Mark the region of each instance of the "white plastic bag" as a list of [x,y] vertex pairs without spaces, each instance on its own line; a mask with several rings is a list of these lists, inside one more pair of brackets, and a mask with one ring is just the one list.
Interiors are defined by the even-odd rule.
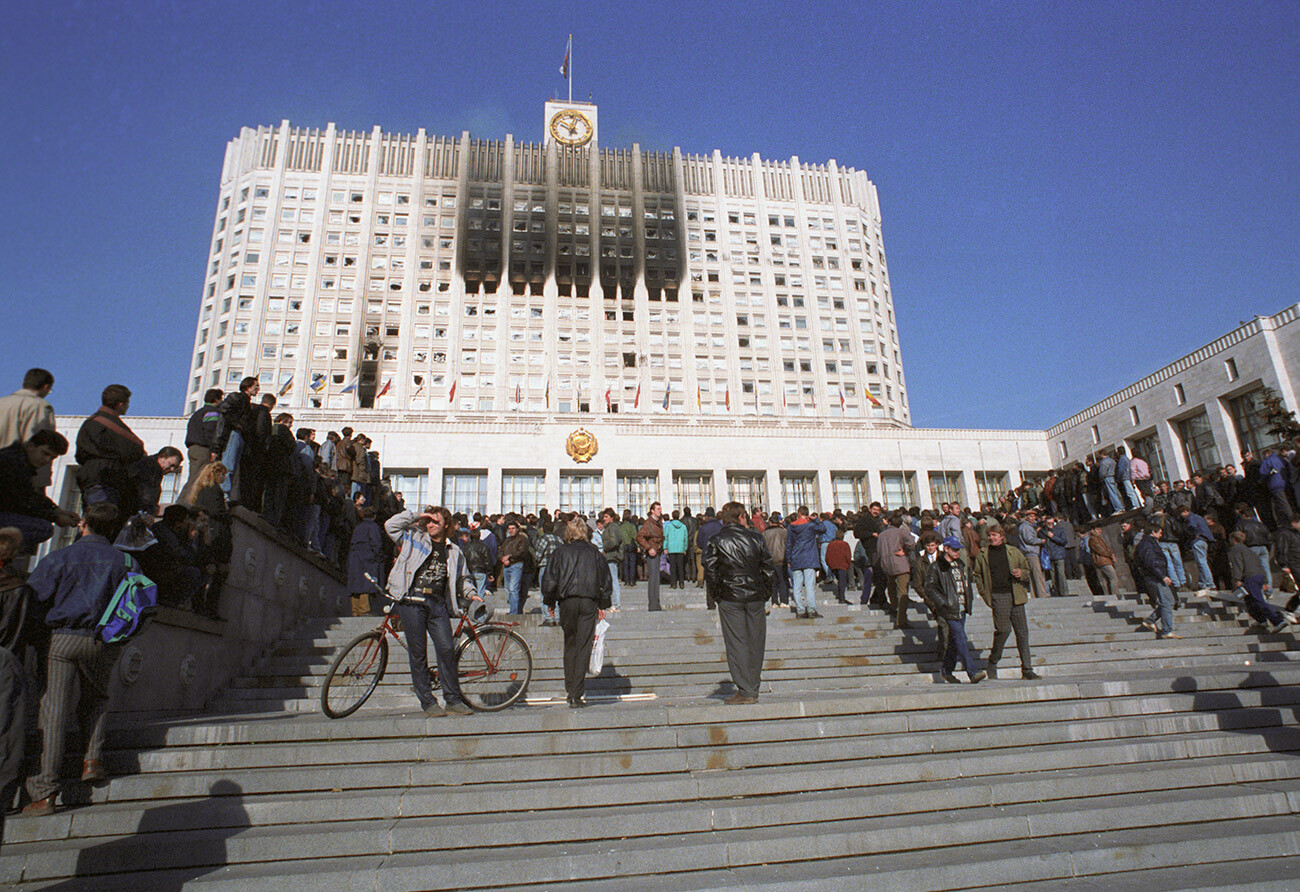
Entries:
[[594,642],[588,668],[588,675],[599,675],[602,670],[606,648],[607,634],[610,624],[602,618],[596,625],[595,629]]

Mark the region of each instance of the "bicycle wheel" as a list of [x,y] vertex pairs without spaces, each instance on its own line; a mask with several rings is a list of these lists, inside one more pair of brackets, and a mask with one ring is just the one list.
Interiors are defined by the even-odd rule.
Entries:
[[388,656],[388,644],[381,631],[375,630],[356,637],[335,657],[328,671],[322,688],[321,703],[323,712],[332,719],[343,718],[359,709],[373,692],[385,672]]
[[497,711],[507,708],[522,698],[531,679],[532,669],[532,656],[526,640],[514,631],[497,627],[487,627],[476,630],[474,635],[461,643],[457,650],[460,688],[466,703],[475,711]]

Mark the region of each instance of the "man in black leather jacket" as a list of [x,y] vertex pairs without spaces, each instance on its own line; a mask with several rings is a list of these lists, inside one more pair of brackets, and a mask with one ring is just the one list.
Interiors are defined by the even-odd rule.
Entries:
[[745,507],[740,502],[728,502],[717,514],[724,527],[707,541],[703,555],[703,565],[706,585],[717,605],[728,665],[737,693],[723,701],[730,706],[757,702],[765,650],[766,628],[765,603],[771,594],[774,574],[772,560],[761,535],[749,528],[749,519]]
[[608,565],[602,552],[588,540],[590,529],[581,518],[575,517],[568,522],[564,532],[565,543],[550,554],[540,585],[544,604],[548,607],[559,606],[559,623],[564,633],[564,674],[567,699],[571,709],[587,706],[584,699],[586,673],[592,651],[595,626],[611,605],[612,583]]
[[985,671],[976,669],[964,628],[965,616],[969,615],[973,598],[969,572],[961,557],[962,541],[954,537],[943,539],[941,556],[937,559],[927,579],[923,596],[927,605],[940,620],[947,623],[949,632],[948,643],[941,667],[941,678],[948,683],[960,683],[953,673],[959,659],[973,684],[978,683],[988,677]]

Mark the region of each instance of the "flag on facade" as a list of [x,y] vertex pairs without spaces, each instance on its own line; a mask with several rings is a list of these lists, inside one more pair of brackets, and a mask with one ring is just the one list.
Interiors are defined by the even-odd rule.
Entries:
[[551,382],[549,376],[546,384],[545,395],[545,401],[546,409],[549,410],[550,408],[550,402]]
[[839,390],[839,396],[840,406],[842,414],[844,414],[846,410],[846,402],[843,390],[841,387]]
[[605,398],[607,413],[611,411],[611,387],[607,386],[605,393]]
[[874,407],[881,408],[882,404],[869,390],[865,390],[864,393],[869,401],[871,402]]
[[292,388],[294,377],[295,376],[291,374],[280,389],[277,395],[281,397],[285,396]]
[[517,384],[516,388],[515,401],[516,405],[520,405],[522,401],[522,393],[521,384]]
[[569,75],[569,66],[572,42],[572,36],[570,33],[562,64],[559,70],[563,78],[568,79]]
[[424,388],[426,383],[426,379],[421,378],[417,388],[412,395],[412,397],[418,396],[422,392]]
[[454,404],[455,397],[458,381],[457,377],[453,376],[453,381],[449,391],[449,405]]
[[671,382],[667,382],[662,406],[664,410],[668,409],[670,404]]
[[697,410],[700,410],[702,407],[701,386],[697,384]]
[[638,383],[634,399],[634,409],[639,408],[639,400],[641,391],[641,387],[640,383]]
[[377,395],[377,398],[386,395],[390,388],[392,383],[392,379],[391,376],[384,385]]
[[310,389],[314,392],[319,393],[327,384],[328,380],[326,374],[317,372],[313,374],[310,386]]
[[730,406],[729,389],[729,385],[727,385],[724,395],[724,403],[725,407],[729,412]]
[[342,388],[341,393],[351,393],[356,391],[359,383],[359,374],[352,379]]

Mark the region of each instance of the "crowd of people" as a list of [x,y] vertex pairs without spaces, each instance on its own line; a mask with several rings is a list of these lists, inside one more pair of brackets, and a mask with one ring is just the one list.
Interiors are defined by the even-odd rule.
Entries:
[[[1006,643],[1014,633],[1022,678],[1035,679],[1026,613],[1030,598],[1068,595],[1070,580],[1082,577],[1099,598],[1119,592],[1121,560],[1154,609],[1143,625],[1161,638],[1178,638],[1171,618],[1181,592],[1243,591],[1245,608],[1259,626],[1278,632],[1293,621],[1299,593],[1281,611],[1269,602],[1277,589],[1294,593],[1300,561],[1300,441],[1243,456],[1242,464],[1197,474],[1187,481],[1155,481],[1144,459],[1111,448],[1008,492],[996,505],[885,509],[878,501],[853,512],[797,509],[787,516],[734,502],[696,514],[688,507],[666,512],[654,501],[643,516],[610,507],[591,517],[574,512],[470,514],[433,506],[411,511],[386,483],[371,440],[347,426],[318,438],[247,377],[233,394],[211,389],[186,424],[185,453],[170,445],[150,454],[125,420],[132,392],[111,384],[74,439],[80,514],[61,507],[45,494],[52,464],[70,449],[47,400],[55,378],[44,369],[31,369],[17,393],[0,399],[0,661],[5,671],[0,689],[8,756],[22,751],[19,716],[26,691],[41,691],[41,769],[28,778],[29,814],[49,814],[58,792],[64,724],[79,700],[89,724],[82,780],[94,784],[106,777],[100,758],[107,681],[120,649],[92,634],[106,603],[133,565],[128,550],[158,587],[160,601],[216,618],[232,548],[232,509],[242,506],[296,546],[345,571],[354,616],[372,613],[374,594],[419,598],[399,605],[420,705],[430,715],[469,713],[458,692],[450,622],[473,602],[503,595],[509,614],[525,614],[532,590],[541,590],[542,624],[562,627],[568,705],[581,708],[594,623],[620,609],[624,593],[645,583],[648,610],[662,610],[661,587],[703,586],[707,606],[717,610],[736,692],[727,704],[750,704],[758,698],[768,614],[784,607],[804,622],[820,619],[819,596],[882,610],[901,631],[928,615],[937,627],[940,679],[954,684],[959,662],[971,683],[997,677]],[[993,614],[993,636],[986,667],[978,666],[964,628],[977,593]],[[77,528],[74,544],[54,551],[25,576],[26,559],[57,527]],[[439,705],[423,669],[432,640],[446,705]],[[189,476],[175,503],[162,506],[166,476],[181,474],[188,458]],[[1120,537],[1095,521],[1118,514]],[[16,777],[9,758],[0,759],[0,781]]]

